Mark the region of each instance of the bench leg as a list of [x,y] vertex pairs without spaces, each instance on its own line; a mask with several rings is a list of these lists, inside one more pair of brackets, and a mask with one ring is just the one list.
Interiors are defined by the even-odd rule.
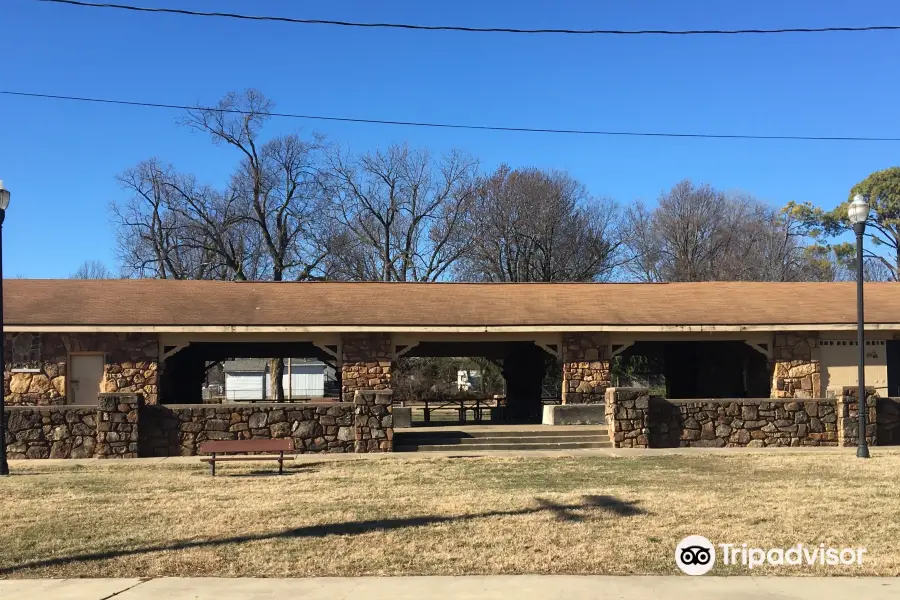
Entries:
[[215,477],[216,473],[216,467],[215,462],[216,454],[212,453],[210,462],[211,472],[211,476]]
[[279,474],[283,474],[283,468],[284,452],[282,451],[280,452],[279,463]]

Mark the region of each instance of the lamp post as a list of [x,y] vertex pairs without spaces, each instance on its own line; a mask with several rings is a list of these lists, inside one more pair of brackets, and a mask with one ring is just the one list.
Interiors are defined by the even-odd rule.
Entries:
[[856,235],[857,255],[857,321],[859,354],[858,373],[858,418],[859,430],[858,435],[857,458],[870,458],[869,450],[866,437],[867,413],[867,398],[865,386],[864,307],[863,282],[863,237],[869,213],[869,206],[861,195],[856,194],[848,210],[848,216]]
[[6,390],[3,382],[5,373],[5,337],[3,327],[3,285],[2,262],[2,227],[5,216],[5,212],[10,202],[10,192],[4,186],[0,179],[0,476],[9,475],[9,468],[7,459],[6,442],[5,399]]

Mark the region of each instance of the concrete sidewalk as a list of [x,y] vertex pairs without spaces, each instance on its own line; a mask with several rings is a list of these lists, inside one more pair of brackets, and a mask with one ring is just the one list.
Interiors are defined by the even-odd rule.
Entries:
[[886,600],[900,598],[900,581],[894,578],[847,578],[787,577],[781,578],[668,576],[664,577],[546,576],[503,576],[270,579],[226,579],[204,578],[24,580],[0,580],[0,598],[72,600],[260,600],[300,599],[307,600],[342,600],[346,598],[364,598],[368,600],[498,600],[512,598],[523,600],[679,600],[690,598],[719,598],[757,600],[819,600],[855,598],[870,600]]

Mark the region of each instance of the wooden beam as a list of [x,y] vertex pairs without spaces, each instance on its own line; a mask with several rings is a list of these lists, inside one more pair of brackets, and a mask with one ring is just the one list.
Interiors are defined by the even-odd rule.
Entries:
[[[712,325],[533,325],[461,326],[356,325],[300,325],[278,326],[234,325],[60,325],[6,325],[4,330],[10,333],[26,332],[41,333],[193,333],[199,334],[210,333],[448,333],[548,333],[571,332],[680,333],[754,332],[774,333],[800,331],[856,331],[856,325],[845,323],[809,324]],[[869,331],[900,331],[900,322],[894,323],[869,323],[864,327]]]
[[771,344],[758,344],[750,341],[744,340],[744,343],[763,355],[768,359],[772,359]]

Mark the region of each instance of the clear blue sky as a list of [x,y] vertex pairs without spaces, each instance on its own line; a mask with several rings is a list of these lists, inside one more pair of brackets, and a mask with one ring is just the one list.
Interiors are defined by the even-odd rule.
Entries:
[[[900,136],[896,106],[900,88],[896,73],[900,33],[708,37],[617,37],[529,36],[365,30],[145,14],[44,4],[26,0],[3,0],[0,6],[3,40],[0,89],[186,104],[213,103],[225,92],[255,86],[274,99],[281,111],[372,118],[461,122],[538,127],[769,134]],[[4,229],[5,276],[66,277],[85,259],[98,259],[114,267],[114,237],[107,206],[122,195],[113,176],[142,159],[155,156],[219,185],[236,161],[235,154],[176,124],[177,112],[0,96],[0,177],[14,193]],[[502,162],[568,170],[596,193],[624,203],[640,198],[650,201],[682,178],[749,192],[773,204],[808,200],[830,207],[845,199],[850,187],[871,172],[900,163],[900,143],[848,143],[649,139],[455,131],[275,120],[268,131],[314,130],[359,151],[403,140],[437,150],[466,149],[490,168]],[[891,1],[797,0],[788,1],[642,0],[596,2],[553,0],[423,2],[410,0],[366,1],[134,0],[133,4],[318,18],[490,26],[602,28],[731,28],[900,24],[900,3]]]

